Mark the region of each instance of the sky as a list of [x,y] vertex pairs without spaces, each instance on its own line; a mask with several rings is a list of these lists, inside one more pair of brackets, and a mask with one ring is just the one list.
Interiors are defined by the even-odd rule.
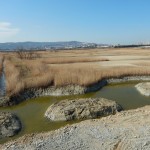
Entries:
[[137,44],[143,42],[145,43],[150,42],[150,0],[0,0],[0,42],[11,42],[32,41],[43,42],[66,41],[70,41],[93,42],[107,44]]

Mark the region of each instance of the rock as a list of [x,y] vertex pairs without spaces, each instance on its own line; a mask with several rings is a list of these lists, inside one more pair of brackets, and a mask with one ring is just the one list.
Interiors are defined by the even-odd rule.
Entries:
[[150,82],[142,82],[144,83],[140,83],[135,86],[136,88],[142,95],[146,96],[150,96]]
[[21,124],[18,118],[18,117],[13,114],[6,112],[0,112],[0,139],[7,137],[13,136],[18,133],[21,129]]
[[52,104],[47,110],[45,114],[45,116],[49,119],[53,121],[65,121],[79,119],[77,120],[83,119],[87,119],[96,118],[112,114],[116,113],[118,111],[122,110],[122,107],[119,105],[114,101],[109,100],[102,98],[91,98],[87,99],[83,99],[69,100],[64,100],[57,103]]
[[83,121],[79,123],[73,125],[69,125],[63,128],[53,131],[45,133],[26,135],[14,141],[1,145],[0,144],[0,149],[15,150],[20,150],[35,149],[42,150],[46,149],[51,150],[104,150],[135,150],[133,149],[140,150],[149,150],[150,148],[150,110],[150,105],[142,108],[134,110],[124,111],[120,112],[115,115],[104,117],[100,119]]

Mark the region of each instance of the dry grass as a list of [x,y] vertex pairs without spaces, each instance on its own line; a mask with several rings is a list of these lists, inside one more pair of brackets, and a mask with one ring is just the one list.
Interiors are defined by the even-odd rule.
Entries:
[[[31,88],[46,87],[51,85],[58,86],[63,86],[71,84],[86,86],[96,83],[101,80],[105,78],[119,77],[123,76],[144,75],[150,75],[150,70],[149,70],[145,68],[128,68],[130,67],[122,68],[116,67],[109,69],[104,69],[104,68],[100,70],[88,65],[79,65],[81,66],[75,65],[70,65],[62,66],[64,65],[47,67],[43,64],[37,63],[26,63],[26,70],[24,65],[23,64],[21,69],[20,70],[20,66],[15,66],[6,61],[6,66],[10,66],[5,70],[6,72],[7,84],[7,93],[11,95],[16,94],[25,89]],[[25,75],[23,71],[30,72]],[[44,65],[43,67],[41,66]]]
[[[89,51],[89,53],[85,52],[84,53],[78,52],[82,55],[77,56],[77,51],[71,51],[73,52],[65,51],[64,53],[62,51],[57,53],[51,52],[41,52],[42,57],[34,60],[21,60],[15,57],[15,54],[11,53],[9,54],[5,54],[5,67],[7,94],[12,95],[16,94],[25,89],[32,88],[46,87],[51,85],[58,86],[63,86],[71,84],[76,84],[84,86],[88,86],[97,82],[105,78],[120,77],[124,76],[145,75],[150,75],[150,67],[145,65],[143,66],[132,67],[126,66],[122,67],[116,66],[107,67],[103,67],[99,65],[100,61],[107,61],[107,55],[108,55],[121,56],[128,52],[119,50],[118,49],[119,55],[117,55],[117,51],[112,52],[112,50],[107,52],[106,50],[101,52],[97,50],[97,52]],[[135,55],[141,56],[140,55],[139,51],[129,51],[129,57],[132,53],[133,57]],[[91,55],[92,52],[96,57],[88,57],[87,55]],[[148,57],[149,52],[147,51],[146,57]],[[59,56],[65,53],[65,56]],[[102,59],[105,54],[106,58]],[[86,58],[82,56],[86,54]],[[99,63],[90,63],[93,62],[98,62]],[[99,54],[99,59],[97,56]]]
[[91,62],[106,61],[110,61],[106,58],[97,58],[83,57],[79,58],[81,57],[71,57],[65,58],[58,57],[54,58],[50,58],[42,60],[43,63],[50,64],[59,64],[74,63],[87,62]]
[[107,78],[119,77],[126,76],[143,75],[150,75],[150,70],[146,68],[141,68],[123,67],[125,68],[116,67],[109,69],[101,69],[101,70],[91,67],[87,66],[81,67],[83,66],[73,67],[69,67],[69,66],[66,68],[62,68],[64,67],[58,68],[57,68],[58,73],[54,75],[54,85],[57,86],[61,86],[71,84],[76,84],[84,86],[88,86],[92,84],[96,83],[101,80]]
[[26,63],[28,62],[23,62],[18,64],[13,62],[9,60],[5,60],[5,66],[6,84],[7,94],[9,95],[13,95],[18,93],[23,90],[26,89],[34,87],[41,87],[51,85],[52,79],[51,80],[51,75],[48,74],[48,71],[46,74],[46,67],[42,65],[44,65],[45,64],[41,64],[37,62],[35,66],[35,64],[34,62]]
[[20,91],[20,89],[23,89],[24,88],[22,82],[19,70],[17,68],[13,63],[12,65],[12,62],[8,60],[5,60],[4,64],[5,68],[6,81],[6,85],[7,93],[10,94],[14,94]]
[[148,66],[150,66],[150,60],[149,62],[145,62],[135,63],[135,65],[140,66],[145,66],[143,67]]

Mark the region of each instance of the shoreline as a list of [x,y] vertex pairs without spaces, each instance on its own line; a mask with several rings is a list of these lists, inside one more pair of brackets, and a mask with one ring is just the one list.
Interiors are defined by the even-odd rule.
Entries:
[[131,82],[142,81],[150,81],[150,76],[127,76],[125,77],[115,78],[105,79],[101,80],[101,81],[90,86],[84,87],[85,86],[75,85],[71,85],[60,87],[56,87],[52,86],[45,88],[40,88],[36,89],[34,88],[28,89],[14,96],[13,96],[7,97],[9,96],[0,97],[0,106],[3,107],[10,106],[18,104],[23,101],[33,98],[35,98],[45,96],[60,96],[75,95],[79,95],[97,91],[104,87],[104,86],[112,84],[117,84]]

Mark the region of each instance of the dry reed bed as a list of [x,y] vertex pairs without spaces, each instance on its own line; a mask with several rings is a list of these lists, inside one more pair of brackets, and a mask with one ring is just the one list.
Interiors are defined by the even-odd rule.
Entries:
[[50,75],[48,75],[48,71],[46,74],[46,68],[44,64],[38,63],[39,62],[34,63],[34,61],[25,62],[27,61],[16,63],[9,60],[5,60],[5,64],[4,62],[5,67],[6,83],[6,87],[7,93],[8,95],[12,95],[16,94],[25,89],[35,87],[39,87],[51,85]]
[[69,58],[62,57],[64,58],[60,57],[55,57],[57,58],[49,58],[42,60],[43,63],[50,64],[56,64],[71,63],[75,63],[88,62],[92,62],[105,61],[109,61],[109,59],[105,58],[97,58],[83,57],[67,57]]
[[86,64],[82,65],[73,64],[52,66],[36,60],[32,60],[16,61],[17,62],[10,60],[6,59],[5,62],[6,85],[8,95],[12,95],[17,94],[25,89],[34,88],[45,87],[53,85],[56,86],[63,86],[71,84],[79,85],[84,86],[88,86],[98,82],[103,79],[105,78],[109,78],[116,77],[114,78],[125,76],[146,75],[150,75],[150,68],[148,67],[139,67],[135,68],[131,67],[123,67],[125,68],[120,67],[104,68],[98,69],[93,65]]
[[141,66],[146,67],[144,66],[149,66],[150,68],[150,61],[148,61],[146,62],[134,63],[134,65]]
[[[141,55],[141,51],[135,50],[117,50],[83,50],[79,51],[79,50],[70,51],[48,52],[38,52],[42,56],[34,60],[21,60],[17,58],[15,53],[5,53],[5,63],[6,84],[7,94],[12,95],[17,94],[25,89],[34,88],[45,87],[53,85],[56,86],[63,86],[71,84],[76,84],[84,86],[88,86],[92,84],[96,83],[105,78],[110,78],[115,77],[115,78],[124,76],[145,75],[150,75],[150,67],[147,65],[140,65],[136,67],[101,67],[100,65],[96,66],[97,65],[89,62],[104,61],[108,61],[108,59],[103,57],[111,55],[118,55],[119,51],[119,56],[121,55],[127,54],[135,56],[135,54]],[[146,56],[150,56],[149,51],[144,51]],[[93,55],[99,55],[99,57],[89,57],[87,57]],[[59,65],[52,65],[57,64]]]
[[145,50],[138,48],[120,48],[116,49],[112,48],[113,49],[96,49],[80,50],[68,50],[52,51],[42,51],[38,53],[43,57],[57,57],[55,56],[64,57],[79,57],[83,56],[81,57],[96,56],[122,56],[126,55],[133,56],[137,55],[139,56],[143,55],[144,56],[150,56],[150,52],[149,49],[143,49]]

